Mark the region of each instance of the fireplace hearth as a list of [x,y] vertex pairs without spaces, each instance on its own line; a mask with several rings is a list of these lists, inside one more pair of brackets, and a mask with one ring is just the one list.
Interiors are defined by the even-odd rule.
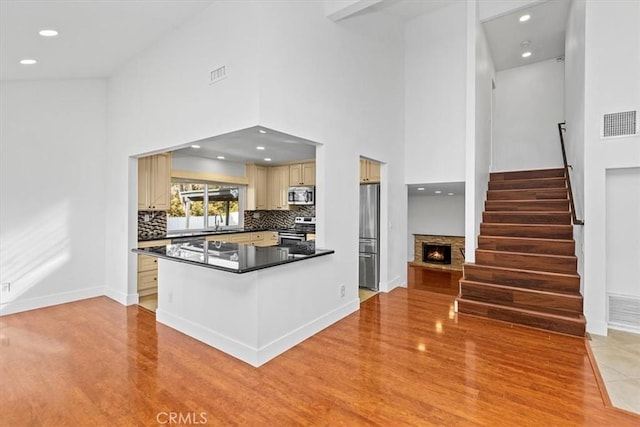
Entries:
[[440,264],[444,264],[446,265],[451,264],[451,245],[443,244],[439,244],[423,243],[423,262],[427,263]]

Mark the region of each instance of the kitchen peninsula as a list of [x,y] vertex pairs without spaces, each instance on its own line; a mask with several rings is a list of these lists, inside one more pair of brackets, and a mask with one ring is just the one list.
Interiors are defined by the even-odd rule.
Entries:
[[316,249],[313,241],[295,245],[262,247],[214,241],[201,237],[170,245],[133,249],[137,253],[158,258],[158,304],[156,320],[237,358],[257,367],[358,309],[357,303],[345,302],[327,313],[321,308],[327,304],[318,304],[318,294],[325,298],[340,298],[337,292],[325,292],[331,267],[333,250]]

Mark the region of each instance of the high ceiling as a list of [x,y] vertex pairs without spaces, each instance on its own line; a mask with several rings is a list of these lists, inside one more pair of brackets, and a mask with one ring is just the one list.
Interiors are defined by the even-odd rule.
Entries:
[[[483,24],[492,53],[496,71],[499,71],[541,61],[564,56],[565,31],[570,5],[570,0],[551,0],[518,10],[512,13],[488,20]],[[525,22],[520,22],[519,18],[524,15],[530,15],[530,19]],[[522,54],[527,51],[531,52],[531,56],[523,59]]]
[[[209,6],[214,0],[0,0],[0,80],[99,78],[109,77],[124,63],[151,46],[158,40]],[[571,0],[533,0],[513,2],[520,5],[536,1],[535,5],[525,8],[532,18],[525,26],[516,21],[525,9],[484,22],[497,70],[564,55],[564,28]],[[219,154],[230,160],[264,162],[265,153],[256,153],[255,147],[260,141],[271,145],[273,162],[282,162],[315,157],[315,147],[301,141],[296,144],[289,142],[297,138],[275,132],[265,135],[256,133],[257,127],[203,142],[197,156],[216,158]],[[461,0],[385,0],[372,6],[366,13],[386,13],[406,21]],[[525,60],[521,59],[522,40],[529,40],[533,56]],[[50,39],[37,35],[42,28],[59,30],[59,35]],[[39,62],[35,65],[27,66],[19,64],[19,59],[34,58]],[[179,155],[193,155],[193,149],[186,148]],[[493,0],[480,0],[481,5]]]
[[[211,4],[213,0],[88,0],[76,1],[0,0],[0,80],[92,78],[104,78],[109,76],[123,63],[150,46],[160,38]],[[37,35],[41,29],[54,29],[59,31],[59,35],[50,39]],[[19,60],[32,57],[38,61],[37,65],[20,65]]]

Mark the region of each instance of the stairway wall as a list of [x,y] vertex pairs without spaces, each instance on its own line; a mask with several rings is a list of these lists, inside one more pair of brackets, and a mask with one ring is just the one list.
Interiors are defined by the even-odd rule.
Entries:
[[492,171],[536,169],[562,167],[562,157],[556,124],[564,121],[564,63],[553,59],[496,72],[495,106],[493,113],[493,134]]

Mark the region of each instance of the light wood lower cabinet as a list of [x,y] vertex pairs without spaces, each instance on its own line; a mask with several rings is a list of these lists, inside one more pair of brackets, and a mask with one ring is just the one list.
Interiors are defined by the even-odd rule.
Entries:
[[[157,262],[158,258],[144,255],[138,255],[138,263],[137,288],[139,297],[150,295],[157,293]],[[138,248],[157,246],[161,246],[171,244],[171,240],[155,240],[157,241],[138,242]]]

